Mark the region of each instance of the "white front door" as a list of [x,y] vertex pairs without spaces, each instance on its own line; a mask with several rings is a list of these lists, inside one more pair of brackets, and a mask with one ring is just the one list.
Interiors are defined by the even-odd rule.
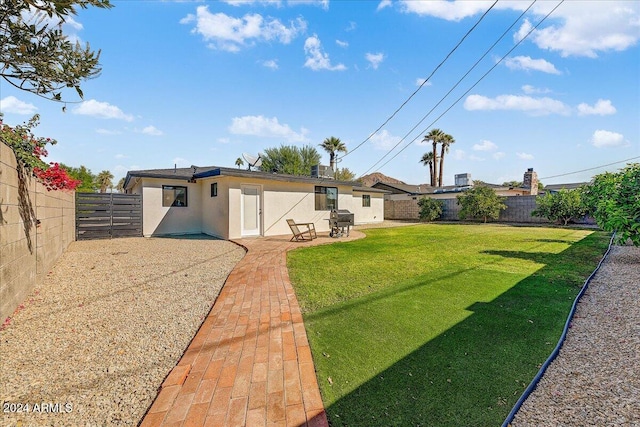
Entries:
[[241,215],[242,227],[241,232],[242,236],[259,236],[261,233],[260,227],[261,221],[261,208],[260,187],[252,185],[242,185],[241,188],[242,197],[241,202]]

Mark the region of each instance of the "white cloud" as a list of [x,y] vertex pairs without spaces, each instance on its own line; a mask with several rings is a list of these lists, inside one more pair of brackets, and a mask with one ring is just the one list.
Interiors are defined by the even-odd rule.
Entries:
[[218,137],[217,141],[223,144],[227,144],[231,142],[229,138],[223,137],[219,138]]
[[277,60],[271,59],[273,60],[266,60],[261,62],[262,65],[266,68],[273,69],[271,70],[276,70],[279,68]]
[[151,125],[148,126],[142,129],[141,133],[148,135],[156,136],[160,136],[163,135],[163,132]]
[[596,130],[592,136],[591,141],[592,145],[599,148],[604,147],[608,147],[619,146],[624,143],[624,136],[619,133],[603,130]]
[[341,47],[343,48],[347,48],[349,45],[349,43],[345,41],[340,40],[336,40],[336,44]]
[[546,94],[551,92],[552,91],[546,88],[537,88],[533,86],[529,85],[524,85],[523,84],[522,89],[525,94]]
[[332,65],[328,54],[322,51],[322,45],[316,34],[306,39],[304,46],[306,57],[305,67],[309,68],[315,71],[321,70],[340,71],[346,70],[346,66],[342,64]]
[[283,138],[290,142],[302,142],[306,141],[307,130],[303,128],[299,133],[294,131],[286,124],[280,124],[276,117],[268,118],[260,115],[258,116],[250,116],[236,117],[232,119],[232,123],[228,129],[231,134],[248,135],[272,138]]
[[133,115],[125,114],[121,109],[106,102],[101,102],[91,99],[83,102],[72,111],[74,114],[85,115],[107,119],[115,119],[124,120],[130,122],[134,120]]
[[102,128],[100,128],[96,130],[96,133],[104,135],[118,135],[122,133],[121,131],[115,130],[110,130]]
[[[640,39],[640,2],[620,0],[596,1],[575,1],[566,1],[555,10],[547,22],[529,35],[528,39],[540,48],[558,52],[564,57],[573,56],[597,57],[599,52],[623,51],[636,45]],[[434,0],[426,1],[400,0],[402,11],[409,13],[415,13],[422,16],[432,16],[452,21],[456,21],[485,12],[491,5],[493,1],[456,1]],[[531,8],[531,13],[537,15],[533,22],[548,14],[558,3],[554,2],[538,2]],[[502,1],[495,4],[495,9],[509,9],[522,11],[529,6],[529,2],[517,1]],[[526,20],[514,36],[514,42],[521,40],[533,27],[530,21]]]
[[522,152],[517,152],[516,155],[519,159],[526,160],[533,160],[534,158],[535,157],[531,154]]
[[508,58],[505,62],[505,65],[509,68],[515,70],[531,70],[544,72],[546,73],[559,75],[562,73],[556,69],[554,65],[547,61],[543,59],[533,59],[528,56],[517,56],[512,58]]
[[593,107],[585,103],[578,104],[578,115],[600,115],[602,116],[615,114],[617,110],[612,104],[610,100],[599,99]]
[[473,150],[478,151],[492,151],[498,148],[498,146],[494,143],[488,140],[484,140],[479,144],[474,144],[472,148]]
[[456,160],[462,160],[464,159],[466,155],[465,151],[460,149],[456,149],[453,153],[453,158]]
[[381,0],[376,9],[378,11],[379,11],[385,8],[393,6],[391,0]]
[[329,0],[289,0],[288,3],[290,5],[295,5],[306,4],[318,6],[322,7],[324,10],[328,10],[329,6]]
[[233,6],[237,6],[252,5],[256,3],[266,5],[280,6],[282,2],[279,0],[220,0],[225,3]]
[[533,115],[546,115],[551,114],[570,115],[570,108],[560,101],[548,97],[538,98],[516,95],[501,95],[494,98],[490,98],[479,95],[469,95],[464,102],[464,108],[471,111],[478,110],[510,110],[523,111]]
[[350,21],[348,26],[344,30],[348,32],[353,31],[357,29],[357,23],[353,21]]
[[113,157],[117,159],[123,159],[131,157],[123,154],[117,154]]
[[26,115],[33,115],[37,111],[37,107],[32,104],[22,101],[13,96],[8,96],[0,100],[0,110],[6,113],[12,113]]
[[366,59],[370,64],[370,65],[373,69],[377,69],[380,63],[385,59],[385,55],[382,53],[366,53],[365,57]]
[[425,1],[401,0],[400,4],[403,11],[409,13],[415,13],[422,16],[432,16],[452,21],[459,21],[465,18],[487,10],[492,2],[490,1],[455,1],[435,0]]
[[[599,52],[622,51],[636,45],[640,37],[640,2],[626,1],[573,1],[564,3],[552,16],[560,23],[537,30],[532,33],[533,42],[540,48],[559,52],[563,57],[576,56],[597,57]],[[545,12],[549,5],[538,5],[536,11],[540,14]]]
[[502,152],[495,152],[497,153],[493,153],[492,156],[495,160],[499,160],[505,157],[506,155],[506,153]]
[[392,149],[401,139],[400,137],[391,135],[387,130],[382,130],[371,136],[369,140],[373,145],[375,149],[387,151]]
[[222,13],[213,14],[208,10],[208,6],[198,6],[195,15],[191,14],[179,21],[183,24],[189,24],[195,22],[195,28],[191,31],[201,35],[205,41],[210,42],[208,47],[237,53],[242,47],[250,46],[257,41],[277,41],[283,44],[288,44],[296,37],[306,31],[307,23],[302,18],[298,18],[287,26],[277,19],[269,18],[264,18],[259,14],[247,14],[241,18],[235,18]]
[[420,86],[424,84],[424,86],[430,86],[433,84],[429,81],[428,80],[425,84],[426,79],[422,78],[417,78],[415,82],[416,86]]

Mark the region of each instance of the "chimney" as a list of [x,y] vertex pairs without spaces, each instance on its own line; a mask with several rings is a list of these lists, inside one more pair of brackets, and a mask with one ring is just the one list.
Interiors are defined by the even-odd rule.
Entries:
[[525,190],[529,190],[530,195],[538,195],[538,180],[537,173],[532,169],[534,168],[529,168],[524,175],[523,182],[523,186]]

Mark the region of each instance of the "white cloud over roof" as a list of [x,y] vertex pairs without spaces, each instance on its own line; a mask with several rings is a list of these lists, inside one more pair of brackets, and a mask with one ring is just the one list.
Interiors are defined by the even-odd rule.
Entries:
[[622,134],[615,132],[603,130],[596,130],[592,136],[591,141],[592,145],[599,148],[606,147],[610,147],[623,145],[624,141],[624,137]]
[[615,114],[617,110],[612,104],[610,100],[599,99],[593,106],[591,106],[585,103],[578,104],[578,115],[600,115],[602,116],[607,115],[611,115]]
[[304,142],[308,139],[306,137],[307,130],[303,128],[298,132],[291,129],[289,125],[280,123],[276,117],[268,118],[261,115],[256,116],[252,116],[234,117],[231,124],[228,129],[231,134],[246,135],[273,138],[283,138],[289,142]]

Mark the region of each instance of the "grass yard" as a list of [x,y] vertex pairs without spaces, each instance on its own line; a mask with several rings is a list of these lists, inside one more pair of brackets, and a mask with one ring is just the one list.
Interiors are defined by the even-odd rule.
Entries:
[[595,268],[607,247],[609,235],[588,230],[490,225],[425,224],[407,227],[366,230],[366,239],[292,251],[288,255],[289,273],[302,309],[326,410],[332,426],[499,426],[556,344],[573,301],[584,281]]

